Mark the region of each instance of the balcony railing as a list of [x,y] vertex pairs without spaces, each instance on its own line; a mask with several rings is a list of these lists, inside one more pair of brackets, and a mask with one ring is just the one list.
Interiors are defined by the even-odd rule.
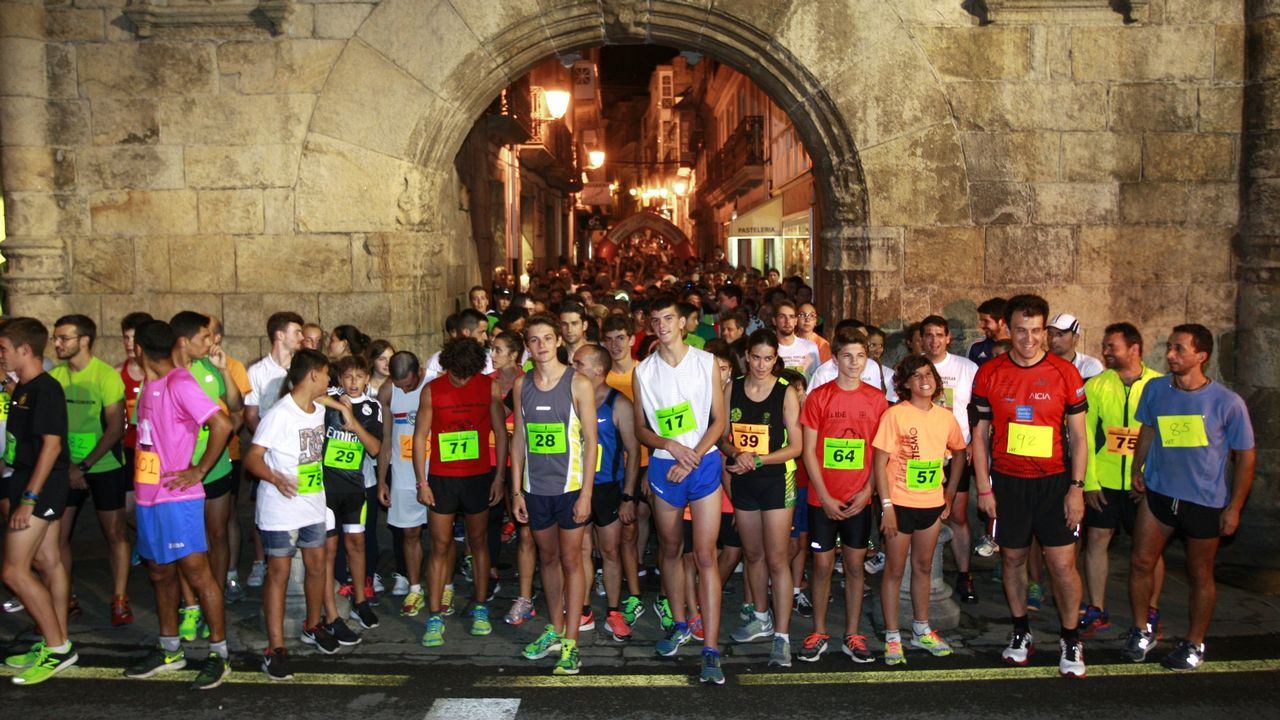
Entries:
[[763,178],[764,150],[764,116],[745,116],[720,149],[708,159],[703,191],[709,195],[732,198],[757,185]]

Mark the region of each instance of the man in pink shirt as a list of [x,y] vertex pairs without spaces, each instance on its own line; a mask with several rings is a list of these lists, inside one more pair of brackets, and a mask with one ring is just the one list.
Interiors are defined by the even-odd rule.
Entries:
[[[232,428],[230,420],[205,393],[187,369],[175,367],[171,357],[177,338],[167,322],[149,321],[135,329],[135,357],[147,376],[139,398],[134,481],[139,554],[146,560],[155,592],[160,629],[160,646],[125,671],[126,677],[145,678],[187,666],[178,633],[179,572],[196,592],[210,628],[210,656],[192,686],[197,689],[211,689],[221,684],[230,673],[225,635],[225,618],[222,589],[213,577],[208,559],[204,520],[204,492],[202,482],[228,442]],[[191,464],[200,428],[207,423],[209,430],[208,445],[198,464]]]

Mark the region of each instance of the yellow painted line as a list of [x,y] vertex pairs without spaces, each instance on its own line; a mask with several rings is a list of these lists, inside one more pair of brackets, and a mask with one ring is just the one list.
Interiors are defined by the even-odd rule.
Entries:
[[[916,670],[818,673],[788,673],[737,675],[733,678],[738,684],[746,686],[849,684],[862,683],[907,683],[1006,680],[1033,680],[1059,677],[1055,667],[1037,667],[1027,668],[1003,667],[942,670]],[[1089,665],[1087,671],[1088,677],[1119,677],[1175,674],[1156,663]],[[1280,659],[1243,661],[1219,661],[1206,663],[1194,673],[1236,673],[1280,670]]]
[[[329,674],[295,673],[293,680],[280,682],[269,680],[257,669],[246,669],[232,673],[223,684],[252,685],[307,685],[401,687],[409,684],[411,677],[407,675],[363,674]],[[124,677],[122,669],[116,668],[74,666],[64,671],[54,679],[58,682],[69,680],[99,680],[122,681],[131,683],[148,682],[190,683],[195,677],[196,671],[191,668],[179,671],[162,673],[143,680]],[[19,672],[5,667],[3,676],[15,676]]]
[[696,683],[690,675],[650,675],[632,674],[628,675],[529,676],[494,676],[482,677],[476,681],[475,687],[496,688],[577,688],[610,687],[690,687]]

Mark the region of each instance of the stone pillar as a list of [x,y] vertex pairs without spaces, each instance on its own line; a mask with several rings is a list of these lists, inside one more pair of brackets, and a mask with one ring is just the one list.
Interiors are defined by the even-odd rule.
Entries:
[[1274,360],[1274,349],[1280,341],[1280,114],[1275,109],[1280,106],[1280,4],[1263,0],[1247,0],[1245,7],[1246,33],[1246,78],[1244,108],[1245,131],[1242,150],[1242,206],[1236,277],[1239,284],[1237,306],[1237,339],[1235,345],[1236,386],[1249,405],[1258,447],[1257,483],[1253,491],[1253,500],[1271,507],[1280,505],[1280,364]]
[[901,313],[903,236],[900,228],[871,227],[864,225],[842,225],[821,231],[823,284],[827,316],[834,318],[856,318],[870,324],[889,323],[898,320]]

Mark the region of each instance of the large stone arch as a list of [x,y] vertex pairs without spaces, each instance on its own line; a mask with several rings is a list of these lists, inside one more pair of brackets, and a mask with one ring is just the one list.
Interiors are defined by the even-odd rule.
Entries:
[[[838,314],[875,314],[878,305],[895,316],[900,313],[902,230],[876,231],[876,226],[969,222],[966,177],[960,145],[941,87],[896,11],[881,2],[828,3],[786,2],[714,4],[692,0],[539,0],[491,4],[441,1],[427,11],[417,0],[382,0],[345,45],[318,98],[302,151],[297,187],[296,226],[307,233],[366,233],[365,245],[386,286],[401,301],[405,334],[435,334],[431,325],[463,285],[447,278],[474,277],[466,225],[458,211],[457,182],[452,162],[475,118],[506,85],[546,57],[609,43],[655,43],[704,52],[746,73],[789,113],[812,156],[822,225],[820,289]],[[459,264],[452,268],[430,260],[443,254],[445,243],[454,243]],[[918,189],[940,183],[952,187],[947,203],[932,203],[937,194]],[[334,201],[342,194],[359,194],[359,204]],[[868,171],[891,166],[893,171],[869,180]]]
[[[609,259],[627,238],[638,231],[649,230],[662,236],[668,240],[675,255],[681,259],[696,257],[698,254],[691,241],[680,228],[659,214],[646,210],[631,215],[614,225],[601,240],[595,251],[595,255]],[[612,245],[611,249],[605,250],[607,245]]]

